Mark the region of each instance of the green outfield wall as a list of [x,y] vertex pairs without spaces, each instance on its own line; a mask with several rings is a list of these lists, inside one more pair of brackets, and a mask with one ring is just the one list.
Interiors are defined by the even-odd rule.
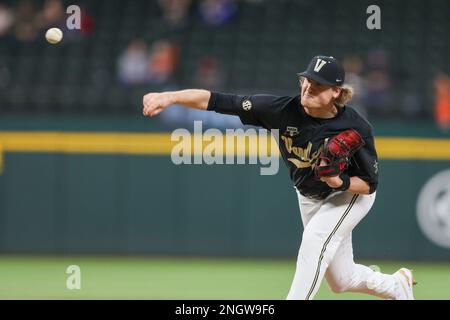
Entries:
[[[0,179],[0,253],[47,253],[76,254],[81,253],[236,256],[296,256],[300,242],[302,229],[296,195],[288,176],[287,170],[281,162],[279,174],[271,176],[260,176],[260,165],[174,165],[164,148],[155,144],[148,147],[159,152],[144,152],[138,147],[95,150],[97,145],[81,150],[75,139],[85,131],[92,131],[96,122],[82,123],[82,127],[73,127],[75,122],[68,119],[67,125],[74,136],[62,143],[37,141],[38,148],[27,135],[28,144],[17,138],[17,134],[31,133],[37,140],[41,132],[62,133],[64,123],[46,119],[41,127],[31,122],[0,122],[0,149],[2,168]],[[450,166],[447,148],[450,138],[426,130],[427,124],[410,128],[410,133],[403,126],[399,133],[408,144],[417,145],[417,135],[413,135],[414,130],[423,130],[428,140],[423,140],[421,146],[436,145],[435,150],[422,149],[414,155],[379,157],[380,182],[374,207],[353,233],[355,257],[365,258],[450,260],[450,178],[445,175]],[[118,142],[128,132],[147,134],[144,124],[132,131],[129,121],[117,123],[101,122],[108,133],[115,124]],[[420,222],[418,204],[420,198],[425,209]],[[383,132],[394,135],[396,128],[386,125]],[[439,155],[435,157],[419,156],[424,153]],[[16,140],[7,142],[12,132]],[[428,189],[422,192],[428,183]]]

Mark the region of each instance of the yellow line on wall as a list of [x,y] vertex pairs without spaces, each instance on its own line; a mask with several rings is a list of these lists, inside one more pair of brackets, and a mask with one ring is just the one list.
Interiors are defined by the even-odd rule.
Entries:
[[163,155],[170,154],[171,147],[170,135],[166,134],[138,134],[126,133],[68,132],[0,132],[0,143],[3,147],[3,151],[7,152],[68,153],[96,153],[119,154],[146,154]]
[[380,137],[375,139],[376,148],[380,159],[405,159],[436,160],[450,160],[450,139],[413,138],[385,137]]
[[[170,133],[127,133],[71,132],[28,132],[0,131],[0,152],[29,153],[63,153],[86,154],[118,154],[141,155],[170,155],[173,147],[180,142],[172,141]],[[450,139],[407,138],[377,137],[376,142],[377,151],[380,159],[401,159],[450,160]],[[249,151],[248,146],[244,146],[245,154],[254,154],[257,150]],[[211,142],[203,141],[202,149]],[[191,137],[193,150],[193,142],[195,138]],[[238,145],[237,149],[242,150]]]

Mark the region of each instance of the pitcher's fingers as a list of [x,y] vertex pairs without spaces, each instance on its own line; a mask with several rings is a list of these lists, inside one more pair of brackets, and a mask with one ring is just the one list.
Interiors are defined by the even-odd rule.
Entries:
[[143,111],[144,115],[149,116],[151,116],[152,112],[154,111],[155,107],[148,104],[146,104],[146,107],[145,105]]
[[145,109],[148,114],[151,114],[154,110],[158,108],[158,105],[152,104],[154,103],[149,103],[147,102],[145,106]]
[[145,105],[143,108],[143,115],[146,116],[149,114],[149,110],[147,106]]
[[152,112],[151,116],[153,117],[161,113],[164,109],[165,108],[159,107],[157,108]]

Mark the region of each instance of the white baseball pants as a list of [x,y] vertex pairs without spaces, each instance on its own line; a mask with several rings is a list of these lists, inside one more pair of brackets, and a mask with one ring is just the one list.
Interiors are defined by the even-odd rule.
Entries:
[[351,232],[367,214],[375,201],[376,193],[368,195],[360,195],[347,192],[334,193],[323,200],[315,200],[302,196],[296,188],[298,196],[302,222],[304,227],[301,245],[299,251],[294,279],[287,297],[288,300],[308,300],[313,298],[317,292],[324,276],[333,292],[362,292],[378,296],[387,299],[393,299],[395,295],[395,281],[393,276],[374,271],[368,267],[354,263]]

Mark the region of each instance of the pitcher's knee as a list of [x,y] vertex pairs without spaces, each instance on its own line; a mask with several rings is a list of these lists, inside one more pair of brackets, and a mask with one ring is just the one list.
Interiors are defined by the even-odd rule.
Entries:
[[343,283],[336,283],[330,284],[329,282],[329,286],[332,292],[335,293],[342,293],[348,291],[348,285]]
[[336,273],[336,270],[328,269],[326,274],[325,276],[328,286],[331,290],[332,292],[337,293],[342,293],[348,291],[352,286],[352,279],[344,273],[342,272]]

